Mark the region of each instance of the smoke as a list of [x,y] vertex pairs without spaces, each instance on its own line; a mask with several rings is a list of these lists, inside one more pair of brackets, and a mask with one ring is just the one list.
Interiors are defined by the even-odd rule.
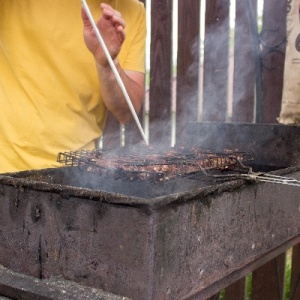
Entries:
[[[185,67],[184,74],[178,75],[175,70],[172,82],[171,120],[169,111],[161,111],[158,119],[149,116],[149,91],[148,87],[149,79],[147,79],[147,89],[144,108],[144,127],[146,135],[154,137],[158,136],[163,132],[171,133],[171,137],[162,137],[161,140],[169,141],[169,145],[175,145],[175,136],[180,134],[179,129],[175,127],[176,122],[184,120],[189,121],[202,121],[207,122],[212,121],[226,122],[230,121],[247,122],[253,122],[253,107],[249,114],[246,110],[244,104],[255,99],[254,75],[255,77],[252,49],[252,42],[250,28],[248,12],[245,10],[236,12],[236,2],[231,0],[228,18],[218,18],[205,28],[206,23],[205,16],[206,12],[205,1],[201,1],[201,12],[199,28],[199,37],[195,39],[189,48],[190,62],[189,66]],[[147,1],[147,22],[148,30],[146,54],[146,68],[149,72],[150,66],[155,66],[158,62],[150,62],[151,14],[151,3]],[[180,61],[182,57],[177,58],[177,49],[184,46],[177,44],[178,18],[177,5],[174,5],[173,20],[173,62]],[[258,20],[261,20],[263,1],[257,2]],[[176,105],[176,97],[185,98],[184,107]],[[247,20],[241,24],[235,20],[238,13],[240,19]],[[164,99],[153,99],[153,101],[167,101]],[[175,113],[177,109],[181,109],[180,115]],[[166,116],[168,120],[164,121],[162,116]],[[158,79],[155,83],[160,84]],[[236,116],[233,120],[232,114]],[[236,44],[238,48],[234,50]],[[150,88],[155,89],[155,85]]]

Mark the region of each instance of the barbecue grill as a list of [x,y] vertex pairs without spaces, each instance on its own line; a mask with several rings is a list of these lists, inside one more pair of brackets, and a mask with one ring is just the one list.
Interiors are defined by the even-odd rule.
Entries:
[[[62,164],[62,168],[28,171],[0,175],[0,199],[3,213],[0,217],[0,263],[12,270],[40,278],[47,278],[58,275],[82,284],[134,299],[205,299],[300,241],[300,207],[299,186],[295,186],[300,178],[300,128],[295,126],[240,124],[204,124],[194,123],[187,126],[185,147],[160,150],[137,146],[130,149],[100,150],[59,153],[58,159]],[[277,184],[259,182],[261,176],[267,178],[274,176],[293,180]]]

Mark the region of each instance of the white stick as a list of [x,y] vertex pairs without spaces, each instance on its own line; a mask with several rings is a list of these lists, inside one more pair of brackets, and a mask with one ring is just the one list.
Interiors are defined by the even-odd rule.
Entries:
[[140,123],[137,115],[134,108],[131,100],[127,92],[124,84],[120,76],[112,59],[103,39],[97,26],[94,20],[90,10],[85,0],[81,0],[85,11],[95,32],[97,38],[104,52],[113,72],[120,87],[131,112],[135,121],[144,140],[148,146],[148,142],[145,134]]

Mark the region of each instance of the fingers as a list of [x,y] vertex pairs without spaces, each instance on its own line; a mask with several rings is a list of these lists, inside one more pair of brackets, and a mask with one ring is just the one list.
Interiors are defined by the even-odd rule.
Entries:
[[121,13],[116,10],[115,10],[109,5],[105,3],[102,3],[101,6],[101,8],[103,12],[103,17],[109,19],[113,22],[114,26],[118,27],[121,26],[124,28],[125,28],[126,24],[123,18],[122,17]]
[[89,19],[86,13],[86,12],[82,6],[81,10],[81,14],[84,26],[87,29],[92,29],[92,27],[90,23]]
[[124,41],[126,37],[126,34],[123,26],[118,26],[117,29],[118,32],[121,37],[122,41]]

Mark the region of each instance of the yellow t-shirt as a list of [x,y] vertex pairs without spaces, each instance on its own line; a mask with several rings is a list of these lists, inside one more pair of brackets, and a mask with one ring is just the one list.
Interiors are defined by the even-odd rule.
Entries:
[[[37,169],[57,166],[56,159],[58,152],[85,149],[91,149],[95,147],[95,140],[101,136],[105,120],[106,109],[101,98],[97,74],[93,57],[84,44],[83,35],[83,26],[81,18],[81,0],[28,0],[16,1],[0,0],[0,173],[30,169]],[[143,4],[137,0],[109,0],[103,1],[89,0],[88,3],[96,21],[101,14],[100,3],[106,2],[122,13],[126,23],[126,38],[119,57],[120,64],[126,70],[144,72],[145,40],[145,12]]]

